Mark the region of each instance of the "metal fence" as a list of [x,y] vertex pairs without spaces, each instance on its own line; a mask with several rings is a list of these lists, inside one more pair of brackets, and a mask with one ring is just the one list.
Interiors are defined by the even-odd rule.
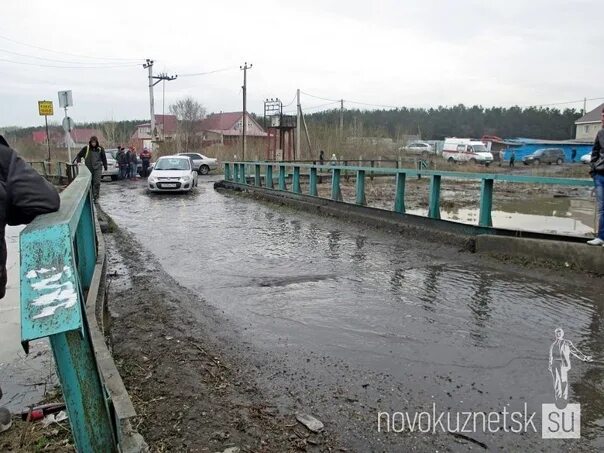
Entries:
[[61,162],[37,161],[30,161],[29,164],[40,174],[52,182],[59,184],[69,184],[74,180],[78,173],[78,165],[73,163]]
[[[440,199],[442,178],[480,181],[479,214],[478,226],[491,227],[494,185],[494,181],[504,181],[516,183],[558,185],[581,187],[593,187],[592,179],[564,178],[488,173],[477,173],[429,170],[420,165],[416,168],[390,168],[353,166],[336,164],[332,165],[301,164],[297,163],[251,162],[224,162],[225,180],[247,185],[292,192],[298,194],[302,193],[300,181],[302,177],[308,178],[308,195],[318,197],[318,182],[322,174],[329,174],[331,178],[331,200],[342,201],[341,180],[344,175],[353,175],[355,179],[355,204],[366,205],[365,184],[366,177],[375,175],[387,176],[395,179],[395,196],[392,211],[405,214],[405,188],[407,176],[416,177],[430,177],[429,189],[428,218],[440,219]],[[277,170],[277,178],[275,183],[273,175],[275,166]],[[248,176],[248,169],[252,169],[251,180]]]
[[106,259],[104,242],[95,214],[91,193],[91,173],[83,166],[79,174],[61,194],[61,206],[58,212],[40,216],[22,231],[20,237],[21,269],[21,339],[26,352],[30,340],[49,337],[77,451],[85,452],[140,451],[144,445],[141,437],[131,429],[130,420],[136,414],[105,342],[102,318],[107,308],[105,302]]

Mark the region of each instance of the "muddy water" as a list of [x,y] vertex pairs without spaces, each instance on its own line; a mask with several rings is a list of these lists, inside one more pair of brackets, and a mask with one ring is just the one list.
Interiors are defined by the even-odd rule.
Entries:
[[[467,434],[494,449],[542,451],[570,448],[587,451],[604,449],[604,356],[603,329],[604,304],[601,280],[582,282],[487,262],[443,245],[417,241],[253,201],[239,196],[215,192],[206,179],[196,193],[185,195],[147,195],[141,183],[103,185],[102,207],[159,259],[168,273],[220,310],[233,326],[232,337],[245,346],[272,401],[292,410],[305,409],[322,419],[356,451],[401,451],[406,444],[421,450],[448,449],[464,451],[473,444],[447,434],[377,434],[377,411],[407,411],[436,410],[501,412],[523,410],[525,402],[535,415],[536,434]],[[570,374],[570,401],[582,404],[582,438],[578,441],[543,441],[540,434],[541,404],[554,402],[552,380],[548,367],[548,353],[556,326],[564,328],[566,335],[580,351],[596,359],[588,364],[573,358]],[[202,306],[189,308],[201,319],[204,315]]]
[[[595,220],[594,200],[589,198],[551,197],[528,197],[527,199],[498,203],[492,213],[493,227],[547,233],[580,236],[593,236]],[[474,225],[478,224],[480,211],[476,208],[464,208],[448,209],[441,206],[441,218]],[[411,214],[427,216],[427,209],[413,209],[406,211]]]
[[6,295],[0,302],[0,387],[4,395],[0,402],[0,406],[5,406],[14,411],[21,410],[27,405],[39,402],[46,390],[50,390],[57,381],[53,369],[52,355],[47,340],[34,341],[30,343],[30,354],[26,356],[21,346],[20,341],[19,258],[18,238],[22,227],[8,227],[6,231],[6,239],[8,255],[7,265],[8,279]]

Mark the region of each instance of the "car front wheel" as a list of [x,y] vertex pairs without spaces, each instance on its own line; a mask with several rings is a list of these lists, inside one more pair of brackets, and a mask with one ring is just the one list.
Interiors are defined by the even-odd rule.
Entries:
[[556,162],[557,165],[561,165],[563,163],[563,159],[559,158],[558,158]]
[[199,169],[199,174],[203,175],[207,175],[209,172],[210,171],[209,166],[205,165],[201,165]]

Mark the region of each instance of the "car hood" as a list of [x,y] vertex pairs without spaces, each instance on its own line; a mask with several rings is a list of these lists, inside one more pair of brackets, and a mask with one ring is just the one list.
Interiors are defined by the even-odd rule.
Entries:
[[178,178],[186,176],[191,176],[191,170],[152,170],[150,177],[163,178],[161,177],[172,178]]

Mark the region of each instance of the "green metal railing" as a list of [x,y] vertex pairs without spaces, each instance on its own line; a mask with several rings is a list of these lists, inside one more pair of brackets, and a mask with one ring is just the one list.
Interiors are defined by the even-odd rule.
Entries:
[[491,173],[475,173],[429,170],[420,165],[415,169],[399,168],[358,167],[343,165],[323,165],[265,162],[224,162],[225,180],[241,184],[250,185],[247,176],[248,167],[253,169],[253,186],[274,189],[273,170],[277,166],[278,180],[277,190],[301,193],[300,184],[301,176],[307,177],[309,182],[308,195],[318,197],[318,176],[322,173],[331,174],[331,200],[342,201],[341,186],[341,177],[344,172],[356,174],[355,203],[359,205],[366,205],[365,184],[366,176],[374,174],[395,177],[395,193],[393,211],[405,214],[405,189],[407,177],[420,177],[425,176],[429,178],[428,217],[434,219],[440,219],[440,199],[442,178],[480,181],[479,215],[478,226],[492,227],[492,214],[494,187],[494,181],[505,181],[514,183],[557,185],[581,187],[594,187],[591,179],[545,177]]
[[91,173],[82,165],[79,175],[61,194],[61,206],[58,212],[40,216],[22,231],[20,237],[20,254],[21,339],[26,352],[30,340],[49,337],[76,447],[80,452],[111,452],[132,450],[127,444],[133,444],[128,419],[136,414],[107,347],[96,316],[105,296],[106,262],[103,239],[96,221],[91,192]]
[[70,183],[74,180],[78,173],[78,165],[73,163],[61,162],[35,161],[29,161],[28,163],[40,174],[53,182],[61,183],[65,182]]

